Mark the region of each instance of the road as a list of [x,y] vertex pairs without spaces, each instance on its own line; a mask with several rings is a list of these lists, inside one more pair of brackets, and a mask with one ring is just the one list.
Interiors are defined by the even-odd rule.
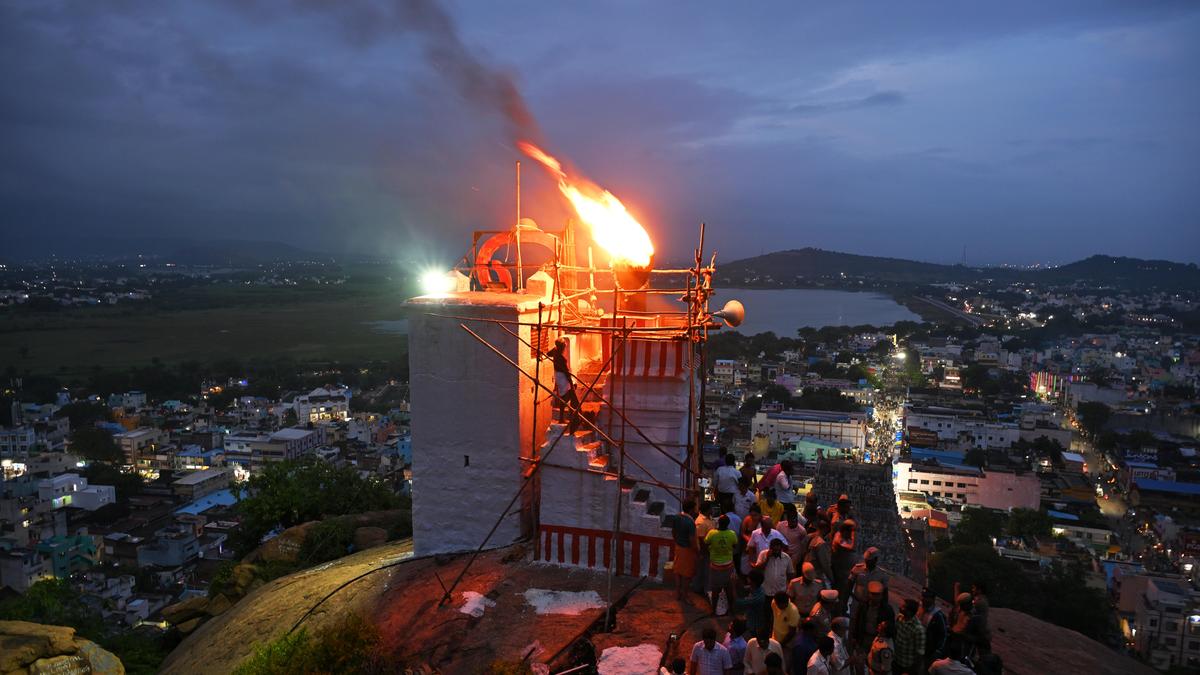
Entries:
[[924,301],[943,311],[947,312],[977,327],[984,324],[986,320],[978,316],[967,313],[940,300],[924,296],[919,296],[919,299]]

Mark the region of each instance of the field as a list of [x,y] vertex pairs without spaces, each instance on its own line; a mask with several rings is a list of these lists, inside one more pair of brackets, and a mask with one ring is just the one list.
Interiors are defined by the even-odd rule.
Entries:
[[383,285],[310,290],[224,287],[191,291],[176,298],[158,298],[153,305],[124,305],[34,313],[20,310],[0,311],[0,368],[15,366],[18,372],[77,376],[98,367],[108,370],[149,363],[156,359],[165,363],[287,357],[302,361],[335,360],[339,361],[396,360],[406,358],[406,338],[371,325],[375,321],[394,321],[404,318],[403,303],[407,294]]

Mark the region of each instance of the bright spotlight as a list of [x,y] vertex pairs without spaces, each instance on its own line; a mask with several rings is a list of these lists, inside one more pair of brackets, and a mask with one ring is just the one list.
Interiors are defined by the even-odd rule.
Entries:
[[444,295],[453,291],[456,285],[454,280],[448,272],[432,269],[422,273],[420,277],[420,282],[423,294],[428,295]]

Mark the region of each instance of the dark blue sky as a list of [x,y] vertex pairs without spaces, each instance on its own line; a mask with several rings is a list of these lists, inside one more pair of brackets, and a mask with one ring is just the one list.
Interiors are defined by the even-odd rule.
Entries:
[[[10,243],[27,236],[204,236],[281,240],[313,250],[372,252],[450,262],[467,247],[470,229],[504,227],[512,214],[512,141],[510,76],[539,124],[546,147],[622,198],[651,230],[663,259],[688,255],[701,219],[723,259],[804,246],[940,261],[958,261],[965,244],[969,263],[1071,261],[1097,252],[1200,262],[1200,4],[1139,2],[870,3],[450,2],[438,8],[404,1],[226,0],[220,2],[0,0],[0,235]],[[552,226],[566,211],[549,183],[526,162],[524,211]]]

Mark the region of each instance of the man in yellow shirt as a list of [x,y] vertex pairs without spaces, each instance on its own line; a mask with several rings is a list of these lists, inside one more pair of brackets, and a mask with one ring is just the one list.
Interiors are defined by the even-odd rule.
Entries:
[[771,518],[772,523],[779,522],[782,518],[784,510],[784,504],[776,499],[774,488],[767,488],[761,492],[760,499],[758,502],[762,516]]
[[773,627],[772,636],[782,647],[786,662],[791,653],[792,644],[800,625],[801,617],[797,607],[790,600],[786,592],[780,592],[775,595],[772,603],[773,617]]
[[707,550],[709,563],[708,572],[708,588],[714,613],[716,613],[718,597],[723,589],[726,594],[727,604],[732,611],[736,597],[733,557],[738,537],[730,528],[730,518],[723,514],[718,518],[718,528],[708,532],[704,539],[704,543]]

